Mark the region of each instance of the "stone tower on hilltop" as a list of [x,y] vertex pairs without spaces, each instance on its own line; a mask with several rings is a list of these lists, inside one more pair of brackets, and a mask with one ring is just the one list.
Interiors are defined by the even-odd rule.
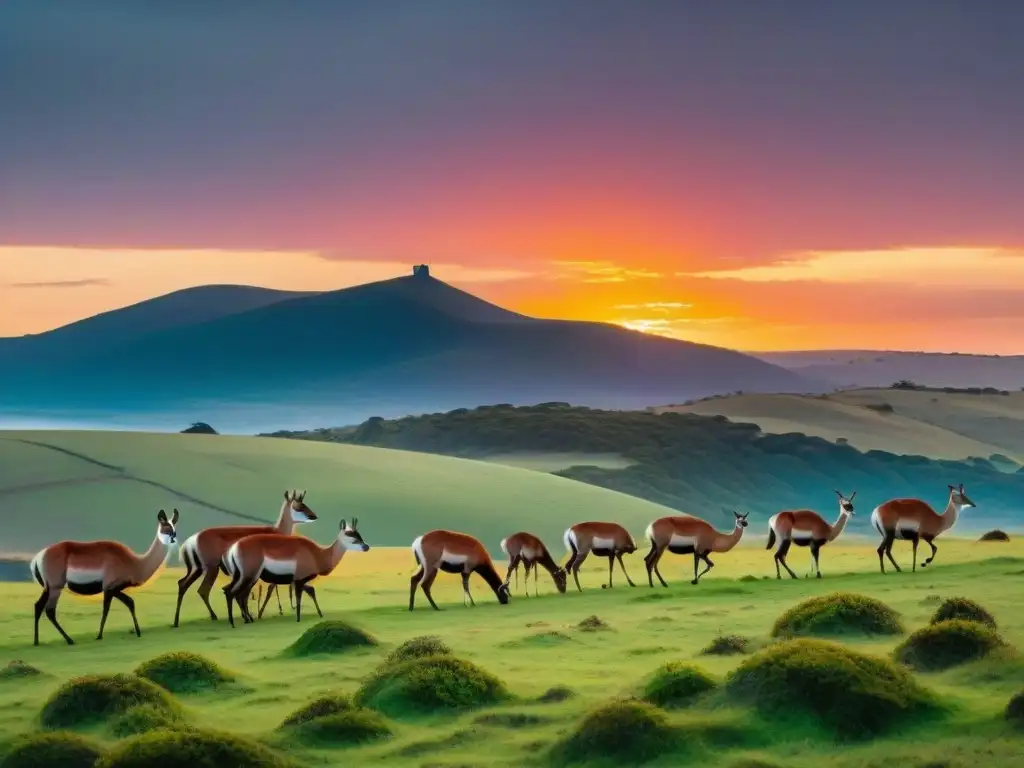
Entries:
[[425,264],[421,264],[413,266],[413,276],[419,278],[426,278],[430,277],[429,266]]

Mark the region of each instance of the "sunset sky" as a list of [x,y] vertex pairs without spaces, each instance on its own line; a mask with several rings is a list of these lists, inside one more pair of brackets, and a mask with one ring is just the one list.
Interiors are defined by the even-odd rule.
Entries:
[[285,2],[256,1],[8,0],[0,3],[0,335],[31,333],[186,286],[223,282],[322,291],[405,273],[413,263],[429,262],[436,276],[509,308],[538,316],[596,320],[741,349],[877,348],[1024,354],[1024,4],[987,0],[643,2],[601,0]]

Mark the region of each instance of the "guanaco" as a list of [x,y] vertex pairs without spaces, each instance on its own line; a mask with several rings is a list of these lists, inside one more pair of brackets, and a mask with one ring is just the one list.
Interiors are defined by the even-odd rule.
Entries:
[[[734,510],[735,522],[734,530],[729,533],[720,533],[704,520],[690,515],[666,516],[653,521],[646,530],[646,537],[651,543],[651,549],[644,559],[650,584],[653,588],[653,574],[657,576],[663,587],[668,586],[657,567],[666,550],[674,554],[693,554],[694,577],[690,584],[698,585],[699,579],[715,566],[708,556],[712,552],[728,552],[739,542],[748,523],[748,514],[741,514]],[[702,559],[706,565],[698,574],[698,565]]]
[[613,562],[617,559],[624,575],[630,586],[635,587],[624,567],[622,556],[636,551],[635,541],[625,528],[618,524],[605,522],[584,522],[575,524],[566,530],[563,538],[565,546],[570,552],[570,557],[565,566],[565,570],[572,573],[578,591],[582,592],[578,576],[579,570],[589,554],[609,558],[609,577],[608,588],[612,587]]
[[515,573],[517,585],[519,564],[524,564],[524,594],[529,595],[527,582],[532,568],[534,574],[535,596],[537,596],[537,565],[542,566],[549,572],[559,593],[566,593],[567,577],[566,571],[555,562],[544,543],[537,537],[527,532],[518,532],[502,540],[500,544],[501,548],[510,559],[505,581],[509,582],[512,574]]
[[231,582],[223,588],[227,604],[229,624],[234,627],[232,600],[236,601],[245,624],[255,621],[248,606],[250,593],[257,582],[262,581],[272,585],[290,584],[294,585],[296,621],[301,621],[301,603],[303,592],[311,598],[319,616],[323,617],[314,588],[308,584],[319,576],[327,576],[335,570],[346,552],[350,549],[365,552],[371,549],[357,529],[358,521],[355,517],[350,526],[342,519],[334,542],[325,548],[304,537],[270,533],[261,533],[241,538],[230,547],[227,558]]
[[112,600],[116,599],[129,609],[136,635],[142,637],[136,614],[134,600],[123,592],[127,589],[143,585],[150,580],[163,564],[170,548],[176,542],[176,527],[179,517],[178,509],[174,509],[169,520],[164,510],[158,511],[156,535],[149,549],[139,556],[119,542],[105,540],[88,542],[63,541],[44,548],[30,562],[30,572],[43,591],[35,605],[34,632],[34,645],[39,645],[39,622],[43,612],[69,645],[73,645],[74,641],[61,626],[56,617],[57,603],[65,586],[73,593],[81,595],[103,595],[103,607],[97,640],[101,640]]
[[431,596],[431,587],[439,571],[461,574],[464,596],[464,604],[476,605],[469,589],[469,577],[475,572],[492,588],[500,604],[508,604],[510,600],[510,591],[508,583],[502,581],[489,554],[479,540],[467,534],[445,530],[433,530],[415,539],[411,546],[418,568],[410,580],[409,611],[413,610],[417,586],[421,588],[432,608],[440,610]]
[[901,570],[892,555],[892,545],[897,538],[911,541],[913,556],[912,570],[916,572],[918,544],[922,539],[931,547],[931,555],[921,564],[924,568],[934,560],[937,550],[934,539],[954,526],[962,509],[977,506],[965,493],[963,483],[958,486],[949,485],[949,497],[946,508],[942,514],[938,514],[928,503],[916,498],[892,499],[874,509],[871,516],[872,525],[883,538],[877,550],[881,572],[885,572],[883,556],[887,557],[897,571]]
[[779,545],[774,555],[778,579],[782,579],[780,567],[784,567],[792,578],[798,578],[787,563],[786,558],[792,544],[809,547],[812,555],[813,565],[817,578],[821,578],[819,558],[821,548],[838,537],[846,527],[850,517],[854,515],[853,501],[857,491],[847,498],[839,490],[835,490],[839,503],[839,515],[835,523],[830,525],[818,513],[807,509],[781,511],[769,519],[769,536],[766,549],[772,549],[778,539]]
[[[211,621],[218,619],[208,599],[219,572],[227,573],[226,555],[233,543],[246,536],[261,533],[291,534],[295,525],[317,520],[317,516],[304,502],[306,492],[299,493],[293,490],[290,495],[286,490],[277,521],[273,526],[267,525],[225,526],[208,528],[194,534],[184,541],[180,549],[180,557],[186,568],[186,573],[178,582],[178,594],[173,626],[178,627],[183,597],[194,582],[204,577],[197,591],[208,610]],[[267,602],[272,589],[276,590],[276,584],[267,590]],[[283,612],[278,595],[279,609]],[[291,605],[291,587],[289,595]]]

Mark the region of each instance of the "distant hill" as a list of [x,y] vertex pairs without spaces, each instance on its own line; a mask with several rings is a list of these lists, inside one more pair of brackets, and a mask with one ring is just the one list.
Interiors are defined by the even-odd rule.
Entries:
[[556,474],[622,492],[704,517],[723,527],[730,525],[732,509],[752,512],[759,525],[779,509],[811,506],[829,517],[837,510],[835,487],[848,493],[857,490],[857,513],[850,530],[871,535],[870,510],[892,497],[919,496],[942,510],[947,500],[949,484],[964,483],[979,509],[966,511],[958,527],[965,531],[1024,528],[1024,472],[1005,473],[987,461],[947,461],[858,449],[801,434],[766,435],[754,424],[734,423],[725,418],[676,413],[605,411],[555,404],[529,407],[491,407],[391,420],[373,419],[357,426],[300,433],[278,433],[282,437],[376,446],[483,459],[531,455],[537,467],[544,456],[601,456],[600,466],[578,466],[559,469]]
[[755,353],[759,358],[818,380],[826,381],[837,387],[872,387],[887,386],[898,380],[908,380],[926,385],[942,387],[992,387],[1009,390],[1024,389],[1024,356],[987,356],[983,355],[849,350],[841,351],[779,352]]
[[263,295],[260,306],[234,311],[206,309],[209,319],[192,322],[151,321],[148,328],[134,319],[147,305],[137,305],[133,315],[103,316],[79,324],[72,354],[55,355],[63,329],[25,340],[16,354],[15,374],[0,382],[0,397],[10,408],[181,409],[231,429],[216,405],[299,403],[310,408],[329,406],[363,418],[375,413],[409,413],[485,403],[568,400],[607,407],[635,407],[735,390],[804,392],[821,390],[821,385],[800,375],[731,350],[640,334],[611,325],[534,319],[499,308],[429,276],[410,276],[335,291],[275,300]]

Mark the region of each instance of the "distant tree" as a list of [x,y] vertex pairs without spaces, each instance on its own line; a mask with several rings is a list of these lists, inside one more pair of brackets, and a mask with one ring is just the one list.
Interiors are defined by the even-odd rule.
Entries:
[[201,434],[214,435],[218,434],[214,428],[205,422],[194,422],[187,428],[181,431],[182,434]]
[[893,383],[890,388],[902,390],[916,390],[922,388],[917,384],[911,380],[903,379]]

